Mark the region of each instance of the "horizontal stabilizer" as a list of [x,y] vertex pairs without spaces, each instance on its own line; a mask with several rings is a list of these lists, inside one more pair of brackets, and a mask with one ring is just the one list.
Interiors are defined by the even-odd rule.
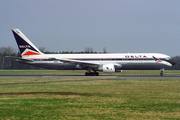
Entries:
[[35,62],[32,60],[24,59],[20,57],[9,56],[5,56],[5,57],[17,60],[24,62]]

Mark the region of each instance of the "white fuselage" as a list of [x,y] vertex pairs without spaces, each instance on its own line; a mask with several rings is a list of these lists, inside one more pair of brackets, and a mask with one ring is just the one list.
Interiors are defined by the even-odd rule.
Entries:
[[[173,65],[167,61],[168,59],[169,61],[170,57],[164,54],[154,53],[123,53],[121,54],[117,53],[113,54],[115,53],[111,54],[47,54],[39,55],[23,56],[24,59],[33,60],[33,62],[26,62],[29,64],[46,68],[64,70],[79,70],[84,69],[83,67],[76,64],[70,64],[62,62],[59,60],[57,59],[63,59],[76,60],[84,62],[99,63],[97,64],[103,65],[108,64],[121,65],[120,70],[149,70],[164,69],[165,67],[169,67]],[[158,60],[159,61],[155,61],[153,57],[153,56],[157,58]]]

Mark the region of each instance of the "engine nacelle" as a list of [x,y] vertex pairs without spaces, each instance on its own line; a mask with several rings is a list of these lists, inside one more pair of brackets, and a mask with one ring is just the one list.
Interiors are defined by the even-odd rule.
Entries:
[[123,66],[120,64],[106,64],[98,68],[98,71],[103,71],[105,73],[109,73],[118,72],[122,72],[121,67]]
[[103,70],[101,70],[105,73],[111,73],[115,72],[115,68],[114,64],[105,64],[107,65],[103,65]]

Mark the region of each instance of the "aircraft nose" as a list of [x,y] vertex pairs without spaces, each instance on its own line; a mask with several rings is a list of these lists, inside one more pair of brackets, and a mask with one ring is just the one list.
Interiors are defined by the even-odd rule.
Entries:
[[168,60],[166,60],[174,66],[176,64],[174,60],[172,59]]

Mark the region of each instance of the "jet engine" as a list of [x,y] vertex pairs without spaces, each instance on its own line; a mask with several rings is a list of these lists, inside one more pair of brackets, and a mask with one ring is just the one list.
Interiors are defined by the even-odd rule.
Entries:
[[105,64],[107,65],[103,65],[103,72],[106,73],[111,73],[115,72],[115,66],[112,64]]
[[118,72],[122,72],[121,67],[123,66],[119,64],[106,64],[98,68],[99,71],[103,71],[105,73],[109,73]]

